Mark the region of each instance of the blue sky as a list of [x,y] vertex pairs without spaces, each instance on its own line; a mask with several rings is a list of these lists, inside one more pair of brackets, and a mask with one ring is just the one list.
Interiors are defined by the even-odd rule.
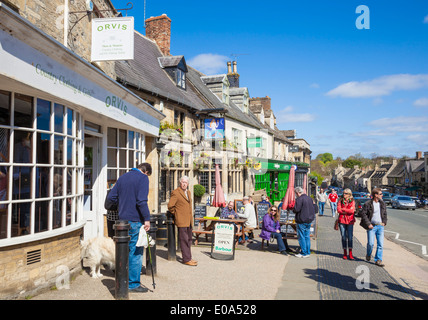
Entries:
[[[279,129],[296,129],[298,138],[304,138],[311,146],[313,159],[320,153],[329,152],[342,158],[359,153],[367,157],[373,155],[414,156],[416,151],[428,151],[428,0],[397,1],[373,0],[339,0],[263,1],[199,1],[146,0],[146,18],[167,14],[171,19],[171,55],[184,55],[188,64],[207,74],[227,73],[226,61],[237,60],[241,87],[248,87],[251,97],[270,96]],[[144,0],[133,0],[134,8],[127,13],[135,17],[135,29],[144,34]],[[359,5],[366,5],[369,10],[370,29],[357,29],[356,21],[364,12],[355,13]],[[127,0],[112,0],[117,9],[126,7]]]

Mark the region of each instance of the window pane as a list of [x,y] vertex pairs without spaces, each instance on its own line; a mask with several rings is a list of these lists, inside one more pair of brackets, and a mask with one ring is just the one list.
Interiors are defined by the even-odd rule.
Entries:
[[13,181],[14,179],[13,186],[13,195],[12,199],[15,200],[25,199],[29,199],[31,195],[31,167],[14,167],[13,174]]
[[73,139],[71,138],[67,138],[67,165],[72,165],[73,149]]
[[117,165],[117,150],[115,149],[108,149],[108,161],[107,166],[110,167],[116,167]]
[[[10,167],[4,166],[1,165],[1,162],[0,165],[0,201],[4,201],[8,200],[7,198],[8,182],[9,177],[8,175],[10,171]],[[4,208],[5,210],[5,205],[1,205],[0,203],[0,211],[1,213]]]
[[36,158],[37,158],[36,162],[39,164],[49,164],[50,162],[50,139],[51,135],[49,134],[41,133],[37,133],[37,141]]
[[56,135],[54,137],[54,164],[63,164],[63,153],[64,137]]
[[72,109],[68,109],[67,107],[67,135],[72,135],[73,133],[73,115],[74,113]]
[[136,167],[135,162],[136,159],[134,157],[134,151],[131,151],[130,149],[129,154],[129,168],[133,168]]
[[14,143],[14,162],[19,163],[31,163],[32,161],[32,133],[24,131],[15,130]]
[[127,147],[126,143],[127,133],[126,135],[126,130],[119,129],[119,147],[125,148]]
[[49,205],[49,201],[39,201],[35,202],[35,233],[46,231],[48,230],[48,221]]
[[108,169],[107,172],[107,177],[108,189],[114,188],[113,187],[117,180],[117,170],[115,169]]
[[55,103],[54,108],[54,119],[55,129],[54,127],[55,132],[62,133],[63,133],[63,129],[64,113],[64,106],[59,104]]
[[0,124],[3,125],[10,125],[10,93],[5,91],[0,91]]
[[10,161],[9,152],[9,146],[10,132],[8,129],[0,128],[0,162],[8,162]]
[[51,102],[45,100],[39,99],[37,99],[37,114],[36,112],[37,120],[37,129],[49,131],[50,129],[50,120],[51,106]]
[[70,168],[67,168],[67,173],[66,180],[67,186],[66,193],[67,195],[71,195],[72,193],[72,187],[73,173],[74,169]]
[[128,148],[134,149],[135,148],[134,141],[134,131],[129,131],[128,134],[128,138],[129,144]]
[[55,168],[54,171],[54,175],[53,196],[55,197],[64,195],[63,194],[62,188],[63,186],[63,169],[61,168]]
[[15,94],[15,111],[14,120],[15,126],[31,128],[33,127],[33,98],[28,96],[19,94]]
[[31,203],[16,203],[12,205],[12,230],[11,234],[13,238],[14,237],[29,234],[30,232],[30,217]]
[[55,229],[61,227],[62,215],[62,207],[64,199],[57,199],[53,200],[53,229]]
[[71,213],[72,208],[72,204],[74,200],[73,198],[67,198],[66,200],[65,198],[66,204],[66,226],[71,224],[72,220],[72,211]]
[[8,205],[4,204],[5,205],[0,204],[0,239],[3,239],[7,237],[7,219]]
[[49,173],[50,169],[45,167],[37,167],[36,170],[36,184],[35,189],[36,187],[35,193],[35,197],[38,198],[42,198],[49,197]]
[[107,145],[110,147],[117,147],[117,129],[113,128],[108,128],[107,139]]
[[120,168],[124,168],[128,167],[126,165],[126,150],[119,150],[119,166]]

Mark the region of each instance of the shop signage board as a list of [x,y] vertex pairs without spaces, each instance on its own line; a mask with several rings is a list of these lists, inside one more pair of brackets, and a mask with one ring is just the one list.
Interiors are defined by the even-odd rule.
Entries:
[[256,137],[254,138],[247,138],[247,147],[250,148],[262,148],[262,138],[260,137]]
[[204,122],[204,135],[206,140],[223,140],[225,136],[225,122],[224,118],[211,118],[209,119],[205,119]]
[[113,18],[96,18],[92,19],[92,33],[91,56],[92,61],[128,60],[134,59],[134,17],[115,17]]
[[224,260],[233,260],[235,253],[235,225],[231,222],[216,222],[214,228],[214,233],[211,248],[211,257],[215,259]]

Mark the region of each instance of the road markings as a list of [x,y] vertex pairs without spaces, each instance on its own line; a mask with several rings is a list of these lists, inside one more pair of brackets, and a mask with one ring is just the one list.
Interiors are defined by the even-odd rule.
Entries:
[[383,231],[385,232],[394,233],[395,235],[395,240],[412,244],[421,246],[422,254],[424,256],[428,257],[427,251],[427,247],[425,245],[409,241],[405,240],[399,239],[399,233],[393,231],[385,230]]

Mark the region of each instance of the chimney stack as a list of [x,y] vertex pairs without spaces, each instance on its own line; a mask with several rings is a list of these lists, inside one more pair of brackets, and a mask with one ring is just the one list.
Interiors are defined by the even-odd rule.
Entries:
[[151,17],[145,21],[146,27],[146,37],[150,38],[156,42],[164,56],[170,56],[170,49],[171,27],[171,20],[165,13],[160,16],[156,17]]
[[418,160],[422,159],[422,151],[417,151],[416,154],[416,159]]
[[227,75],[230,85],[231,88],[239,88],[239,75],[237,72],[237,65],[236,61],[233,61],[233,71],[231,67],[231,62],[227,62],[228,69],[228,73]]

